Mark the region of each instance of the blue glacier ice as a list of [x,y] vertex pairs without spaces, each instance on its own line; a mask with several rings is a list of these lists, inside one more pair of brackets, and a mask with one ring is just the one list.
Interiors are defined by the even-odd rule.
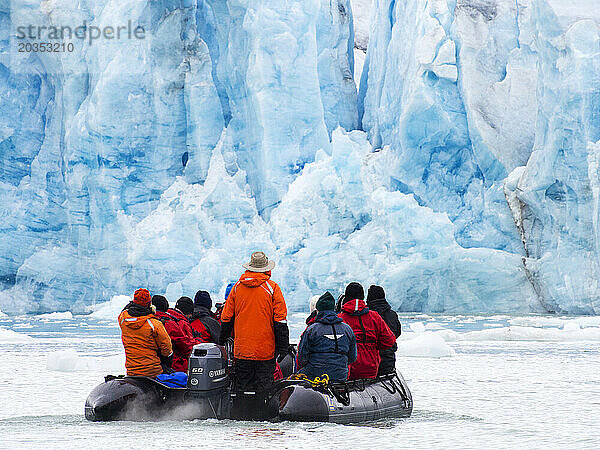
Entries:
[[[477,0],[289,0],[230,0],[141,1],[3,0],[0,7],[0,310],[8,313],[89,310],[89,306],[144,285],[173,299],[203,287],[220,297],[226,284],[237,277],[250,252],[261,248],[278,262],[273,277],[281,284],[292,309],[303,310],[310,296],[326,289],[340,290],[350,280],[384,285],[395,308],[407,311],[464,312],[531,312],[600,313],[598,208],[600,195],[599,13],[590,0]],[[45,25],[86,23],[96,27],[117,26],[127,19],[146,27],[146,39],[75,41],[75,52],[14,55],[14,27],[26,20]]]
[[[549,310],[591,314],[600,312],[599,260],[600,142],[600,23],[593,20],[567,21],[567,31],[559,24],[566,19],[543,3],[535,16],[539,37],[537,50],[541,54],[539,76],[542,86],[539,93],[537,130],[533,152],[525,167],[516,169],[506,183],[513,200],[512,207],[526,250],[525,267],[535,287]],[[580,3],[579,14],[587,13]]]
[[[598,103],[598,10],[587,1],[567,2],[539,0],[521,1],[406,1],[382,0],[374,2],[374,17],[359,97],[359,110],[362,125],[374,147],[389,148],[394,157],[387,172],[392,182],[437,212],[446,212],[454,223],[456,242],[465,247],[484,247],[502,249],[521,256],[525,271],[544,310],[578,313],[598,313],[597,212],[592,194],[598,175],[594,167],[600,107]],[[520,236],[519,243],[510,222],[509,208]]]

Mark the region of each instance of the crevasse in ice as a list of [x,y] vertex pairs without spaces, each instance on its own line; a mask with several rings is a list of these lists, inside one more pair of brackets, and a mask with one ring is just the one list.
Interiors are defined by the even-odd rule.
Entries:
[[[253,250],[263,249],[279,263],[273,275],[282,286],[292,309],[304,309],[310,295],[328,289],[339,292],[349,280],[382,284],[397,309],[443,312],[511,312],[548,311],[598,313],[598,154],[600,150],[598,18],[588,0],[520,0],[292,1],[259,0],[121,1],[87,2],[17,0],[0,4],[0,271],[0,309],[5,312],[86,311],[89,305],[143,285],[174,299],[203,288],[220,297],[226,284],[240,275],[241,265]],[[115,24],[123,17],[144,23],[150,36],[143,41],[79,43],[74,55],[36,54],[15,62],[9,54],[11,24],[24,16],[51,23]],[[358,94],[355,88],[367,44],[368,48]]]

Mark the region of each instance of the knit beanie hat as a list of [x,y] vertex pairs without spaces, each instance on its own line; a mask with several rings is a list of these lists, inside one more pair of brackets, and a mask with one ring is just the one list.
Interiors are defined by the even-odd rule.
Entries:
[[378,299],[385,299],[385,294],[384,289],[380,286],[375,285],[371,285],[368,290],[367,297],[367,303],[370,301]]
[[335,307],[335,300],[331,293],[327,292],[320,296],[316,304],[316,308],[318,312],[325,311],[333,311]]
[[225,291],[225,299],[226,301],[231,291],[235,284],[235,282],[232,282],[228,284]]
[[194,303],[191,298],[184,296],[179,298],[177,302],[175,307],[185,315],[188,314],[193,314],[194,308]]
[[316,307],[317,301],[318,301],[320,297],[319,295],[314,295],[316,296],[312,296],[309,301],[309,305],[310,311],[311,313],[317,309]]
[[141,288],[136,290],[134,294],[133,301],[134,303],[144,307],[148,307],[151,302],[151,298],[150,294],[148,290],[143,288]]
[[352,282],[346,287],[345,292],[345,296],[344,303],[353,300],[357,299],[364,300],[364,291],[363,286],[356,282]]
[[210,310],[212,307],[212,300],[209,293],[207,291],[199,290],[195,295],[194,302],[194,306],[197,307],[205,307],[205,308]]
[[156,308],[158,311],[165,312],[169,309],[169,305],[168,301],[164,296],[160,295],[153,295],[152,298],[152,303]]

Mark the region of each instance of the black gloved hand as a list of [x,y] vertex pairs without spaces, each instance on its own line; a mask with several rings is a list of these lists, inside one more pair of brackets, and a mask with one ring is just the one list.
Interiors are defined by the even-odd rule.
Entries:
[[175,369],[174,371],[171,367],[164,366],[161,366],[164,374],[170,374],[175,373]]
[[221,323],[221,331],[218,340],[218,344],[221,345],[225,345],[225,344],[227,340],[230,336],[233,330],[234,323],[232,319],[231,321]]
[[162,367],[163,367],[163,371],[166,368],[170,369],[172,368],[173,358],[173,353],[172,353],[168,356],[163,356],[163,355],[159,353],[160,362]]
[[289,330],[287,324],[284,320],[283,322],[274,322],[275,348],[275,353],[277,362],[281,362],[288,352],[289,342]]

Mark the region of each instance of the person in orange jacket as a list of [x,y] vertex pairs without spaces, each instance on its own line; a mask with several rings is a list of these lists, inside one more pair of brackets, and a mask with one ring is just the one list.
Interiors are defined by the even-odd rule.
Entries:
[[133,301],[126,306],[118,317],[118,322],[121,329],[123,344],[126,356],[126,370],[128,376],[143,376],[154,377],[164,372],[163,364],[167,370],[171,367],[173,356],[171,340],[161,321],[154,316],[154,311],[151,307],[151,297],[148,289],[137,289],[134,294]]
[[232,289],[227,299],[221,315],[221,331],[219,342],[222,346],[233,331],[234,337],[234,391],[264,391],[272,385],[276,366],[276,356],[279,361],[287,354],[289,345],[289,332],[286,319],[287,315],[287,307],[280,287],[270,279],[275,263],[269,260],[263,252],[254,252],[249,263],[243,265],[246,271]]

